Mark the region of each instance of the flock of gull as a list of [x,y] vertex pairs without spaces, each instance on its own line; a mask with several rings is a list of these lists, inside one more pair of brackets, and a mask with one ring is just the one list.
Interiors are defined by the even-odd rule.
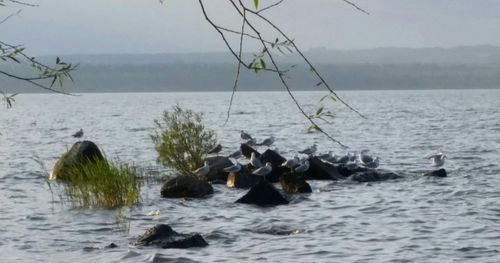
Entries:
[[[380,158],[369,155],[367,149],[360,152],[349,152],[342,156],[338,156],[330,152],[323,154],[317,155],[318,158],[327,163],[335,165],[343,165],[348,168],[354,168],[358,166],[374,169],[378,167]],[[307,172],[310,166],[308,159],[316,153],[318,145],[314,144],[312,146],[300,151],[291,159],[286,160],[281,166],[286,167],[297,173],[302,173]],[[260,159],[256,157],[255,152],[252,152],[248,161],[255,169],[252,174],[260,176],[265,176],[272,172],[272,165],[268,162],[263,164]],[[265,146],[269,147],[274,144],[275,140],[273,135],[259,143],[249,134],[240,130],[240,137],[242,142],[250,146]],[[240,158],[242,154],[240,150],[231,153],[228,157],[234,165],[224,168],[224,171],[230,173],[237,173],[242,169],[242,165],[236,159]],[[431,166],[436,167],[440,167],[444,165],[446,155],[441,152],[439,152],[425,157],[431,161]],[[205,161],[203,166],[193,171],[193,174],[200,176],[205,176],[209,173],[210,169],[209,163]],[[222,149],[222,145],[218,144],[214,148],[207,152],[207,154],[218,154]],[[83,129],[81,129],[71,136],[77,138],[83,137]],[[300,159],[298,154],[303,155]]]
[[[317,151],[317,144],[313,145],[298,152],[294,157],[283,162],[280,166],[289,168],[292,172],[301,173],[307,172],[310,166],[308,159],[314,155],[324,162],[336,165],[343,165],[348,168],[354,168],[359,166],[373,169],[378,167],[380,158],[369,155],[367,149],[360,152],[349,152],[344,155],[338,156],[331,152],[315,155]],[[247,160],[250,165],[256,169],[252,171],[252,175],[265,176],[271,173],[273,168],[270,162],[262,163],[260,159],[256,156],[255,152],[252,152],[250,158]],[[242,142],[250,146],[265,146],[269,147],[275,142],[275,138],[271,136],[259,143],[248,133],[241,131],[240,136]],[[230,173],[238,173],[242,168],[242,164],[236,160],[242,156],[241,150],[231,153],[228,157],[234,165],[224,168],[224,171]],[[432,160],[432,165],[436,167],[441,166],[444,162],[444,154],[440,153],[427,157]],[[208,174],[210,170],[209,162],[205,162],[203,166],[192,172],[200,176],[204,176]],[[207,153],[209,154],[218,154],[222,149],[222,145],[219,144]]]

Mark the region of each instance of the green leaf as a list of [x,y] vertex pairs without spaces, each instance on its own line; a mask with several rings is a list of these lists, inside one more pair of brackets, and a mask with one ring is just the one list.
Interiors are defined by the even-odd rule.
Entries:
[[257,8],[258,10],[259,0],[254,0],[254,4],[256,10]]
[[262,69],[266,69],[266,63],[265,62],[261,57],[260,62]]
[[54,76],[52,81],[50,87],[53,87],[54,84],[57,79],[57,76]]
[[329,95],[328,93],[326,96],[325,94],[322,98],[321,96],[320,102],[321,102],[330,96]]
[[316,87],[322,85],[324,83],[321,81],[319,82],[315,85]]
[[322,105],[321,107],[319,107],[316,111],[316,115],[318,116],[323,112],[324,108]]
[[322,129],[318,126],[314,124],[310,126],[309,126],[307,130],[309,131],[307,132],[313,132],[322,131]]

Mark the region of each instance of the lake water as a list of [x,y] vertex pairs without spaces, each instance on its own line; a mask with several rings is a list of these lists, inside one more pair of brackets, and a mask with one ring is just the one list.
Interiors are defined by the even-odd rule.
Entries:
[[[332,123],[324,126],[326,130],[353,150],[370,149],[371,153],[381,158],[380,167],[405,175],[403,179],[368,184],[347,182],[312,181],[313,194],[293,198],[290,205],[266,208],[233,203],[247,191],[216,185],[213,197],[201,200],[161,199],[159,193],[160,183],[146,184],[142,190],[142,201],[133,207],[117,210],[73,208],[69,203],[62,203],[58,195],[61,189],[54,182],[49,190],[45,172],[34,159],[42,160],[49,169],[58,156],[76,141],[69,135],[83,127],[86,139],[96,142],[108,156],[146,169],[155,166],[156,155],[150,137],[154,119],[160,118],[162,112],[176,104],[204,113],[205,124],[216,131],[225,153],[233,152],[239,146],[239,130],[244,130],[261,139],[271,135],[276,137],[275,145],[284,156],[291,157],[293,152],[317,142],[320,152],[346,153],[339,146],[319,134],[306,133],[307,123],[285,93],[238,93],[229,123],[223,126],[230,93],[175,93],[87,94],[80,96],[64,96],[52,94],[18,95],[15,108],[0,111],[0,262],[238,262],[242,261],[301,262],[500,262],[500,90],[436,90],[432,91],[360,91],[339,93],[353,106],[369,118],[364,119],[336,104],[327,107],[337,115]],[[178,232],[200,232],[211,246],[200,249],[162,249],[134,247],[131,242],[148,228],[159,223],[169,224]],[[420,175],[431,168],[424,156],[440,150],[447,154],[446,168],[449,174],[448,178],[425,178]],[[323,94],[318,92],[299,92],[295,95],[312,112]],[[112,241],[118,248],[104,249]],[[158,216],[147,215],[156,210],[161,211]]]

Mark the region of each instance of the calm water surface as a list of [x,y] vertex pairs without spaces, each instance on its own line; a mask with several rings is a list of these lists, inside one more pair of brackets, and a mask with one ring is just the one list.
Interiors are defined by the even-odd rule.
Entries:
[[[42,160],[48,168],[74,141],[70,135],[82,127],[85,131],[85,139],[93,140],[110,156],[146,169],[155,165],[156,154],[149,136],[153,128],[153,120],[161,117],[161,112],[177,104],[204,113],[205,124],[216,131],[226,154],[236,150],[239,142],[239,130],[243,129],[261,139],[273,134],[277,139],[275,145],[284,156],[292,156],[293,152],[317,142],[320,151],[333,151],[339,154],[346,152],[320,135],[305,132],[307,125],[285,93],[238,93],[230,122],[223,126],[230,93],[182,93],[88,94],[73,97],[54,95],[19,95],[14,109],[0,111],[0,262],[231,262],[248,261],[295,262],[500,262],[500,90],[434,91],[361,91],[340,93],[354,106],[367,116],[367,121],[335,104],[329,108],[336,113],[335,121],[324,127],[338,139],[355,150],[368,149],[381,158],[381,166],[406,176],[399,180],[365,184],[346,182],[311,182],[314,193],[293,198],[291,205],[272,208],[261,208],[233,203],[246,192],[215,185],[215,195],[205,200],[172,200],[159,198],[160,183],[149,183],[142,189],[142,203],[122,210],[84,209],[73,208],[58,197],[61,189],[55,184],[49,189],[44,172],[34,159]],[[200,232],[210,244],[208,248],[180,250],[172,249],[137,248],[129,244],[147,228],[159,223],[167,223],[180,232]],[[420,173],[431,168],[424,156],[438,150],[445,152],[449,158],[445,166],[449,173],[448,179],[422,178]],[[312,111],[323,93],[296,93],[299,99]],[[103,249],[112,241],[120,247],[113,249]],[[160,210],[160,216],[147,215],[154,210]]]

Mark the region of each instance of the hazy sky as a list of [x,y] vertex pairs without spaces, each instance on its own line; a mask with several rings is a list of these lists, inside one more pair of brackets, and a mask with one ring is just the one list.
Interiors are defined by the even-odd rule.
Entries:
[[[210,27],[203,17],[197,0],[166,0],[166,4],[161,5],[155,0],[31,0],[40,6],[35,8],[23,7],[21,13],[0,26],[1,41],[26,44],[32,54],[40,55],[55,54],[96,53],[144,53],[221,51],[226,49],[217,32]],[[465,45],[487,44],[500,46],[500,1],[496,0],[352,0],[370,12],[370,15],[365,15],[339,0],[286,0],[283,4],[272,12],[267,13],[271,19],[281,26],[305,48],[324,47],[340,49],[361,49],[387,46],[410,47],[445,47]],[[221,24],[236,29],[240,26],[239,20],[225,0],[205,0],[210,15]],[[20,7],[15,6],[7,8],[0,8],[0,13],[3,18]],[[273,1],[261,0],[262,4]],[[269,34],[273,39],[275,34]]]

